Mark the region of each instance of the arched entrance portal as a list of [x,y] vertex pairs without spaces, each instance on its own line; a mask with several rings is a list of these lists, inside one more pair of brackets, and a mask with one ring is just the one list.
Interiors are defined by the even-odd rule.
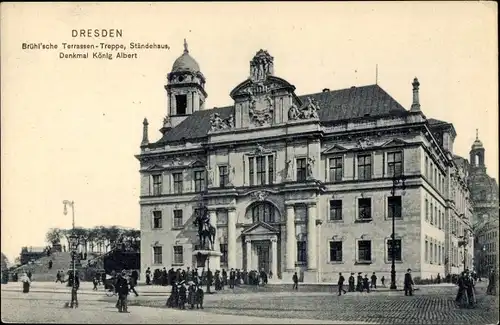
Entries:
[[251,204],[247,209],[246,213],[248,219],[252,220],[252,225],[242,232],[245,239],[245,259],[244,264],[247,271],[255,270],[260,271],[264,270],[267,274],[271,274],[275,277],[278,277],[279,263],[278,245],[279,241],[279,231],[274,226],[275,222],[279,222],[279,214],[278,210],[272,203],[265,201],[259,201]]

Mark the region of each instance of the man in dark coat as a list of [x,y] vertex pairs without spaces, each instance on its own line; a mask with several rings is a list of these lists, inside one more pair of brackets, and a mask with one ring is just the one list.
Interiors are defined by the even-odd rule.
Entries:
[[234,287],[236,279],[236,273],[232,267],[229,274],[229,287],[233,289],[234,289]]
[[370,286],[369,281],[367,274],[365,274],[365,277],[363,279],[363,287],[362,291],[366,290],[369,294],[370,290]]
[[118,274],[116,282],[116,291],[118,295],[118,308],[119,312],[123,312],[128,313],[127,299],[129,291],[129,285],[127,280],[125,277],[125,272],[120,273],[122,274]]
[[355,282],[354,273],[351,273],[351,274],[348,280],[348,291],[350,292],[354,292],[355,290]]
[[293,289],[298,290],[298,277],[297,272],[295,272],[292,278],[293,282]]
[[411,273],[411,269],[407,269],[407,273],[405,274],[404,281],[404,286],[405,296],[412,296],[413,294],[413,287],[414,283],[412,279]]
[[185,309],[185,306],[187,298],[187,290],[185,285],[183,284],[186,282],[182,281],[181,282],[179,288],[179,299],[178,297],[179,307],[181,309]]
[[146,271],[146,285],[150,285],[151,283],[151,271],[149,267],[148,267]]
[[346,290],[343,289],[343,286],[345,279],[342,275],[342,273],[339,273],[338,286],[338,293],[339,297],[342,293],[346,294]]
[[137,286],[138,280],[138,274],[137,270],[133,270],[131,274],[130,281],[130,291],[134,292],[135,295],[138,296],[138,294],[135,288]]
[[458,279],[457,286],[458,284],[458,290],[457,295],[455,301],[459,304],[461,300],[465,290],[466,290],[465,272],[462,272]]
[[359,272],[357,277],[356,290],[357,291],[362,292],[363,290],[363,279],[361,273],[362,272]]
[[376,277],[375,273],[374,271],[371,277],[371,282],[370,286],[371,288],[375,288],[376,290],[377,279],[377,275]]

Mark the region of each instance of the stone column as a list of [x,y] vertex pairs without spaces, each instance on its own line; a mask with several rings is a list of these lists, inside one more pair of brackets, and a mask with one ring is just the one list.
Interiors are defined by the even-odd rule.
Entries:
[[[213,250],[216,252],[220,252],[219,235],[217,227],[217,217],[216,210],[210,210],[209,212],[210,220],[210,224],[216,229],[216,233],[214,241]],[[210,259],[210,268],[214,273],[215,271],[216,270],[220,270],[220,256],[211,256]]]
[[277,244],[277,240],[278,239],[275,238],[271,239],[271,247],[272,253],[271,251],[272,256],[272,260],[271,269],[273,276],[273,277],[277,277],[278,269],[278,259]]
[[228,236],[228,269],[232,268],[236,269],[236,252],[237,248],[236,239],[236,210],[234,209],[229,209],[228,214],[228,230],[227,228]]
[[317,208],[315,203],[308,204],[307,235],[307,265],[308,270],[317,270],[317,244],[316,221],[316,212]]
[[294,271],[295,267],[296,253],[296,249],[295,224],[295,211],[293,205],[287,205],[286,208],[286,266],[286,270],[290,272]]
[[252,260],[251,255],[252,257],[251,240],[247,239],[245,240],[246,246],[246,270],[249,271],[252,267],[252,263],[251,265]]

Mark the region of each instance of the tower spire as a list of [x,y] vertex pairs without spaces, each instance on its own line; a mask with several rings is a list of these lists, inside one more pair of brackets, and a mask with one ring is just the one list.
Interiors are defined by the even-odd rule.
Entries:
[[376,70],[375,77],[376,81],[375,79],[376,82],[376,85],[378,85],[378,64],[376,64]]
[[148,123],[149,125],[147,118],[144,118],[143,125],[143,137],[141,142],[141,146],[147,146],[149,144],[148,135]]
[[184,53],[189,53],[188,46],[188,44],[185,38],[184,39]]
[[478,129],[476,129],[476,140],[478,140]]
[[412,82],[413,90],[413,100],[410,111],[415,112],[416,112],[420,111],[419,94],[419,86],[420,84],[417,78],[415,76],[413,83]]

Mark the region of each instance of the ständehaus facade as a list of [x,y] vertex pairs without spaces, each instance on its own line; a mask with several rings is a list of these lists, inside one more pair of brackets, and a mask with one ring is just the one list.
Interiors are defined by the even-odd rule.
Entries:
[[[141,181],[141,268],[197,266],[192,254],[198,242],[192,222],[203,206],[208,208],[211,222],[217,229],[216,247],[223,255],[210,260],[211,269],[264,269],[286,280],[297,270],[307,281],[336,281],[339,272],[375,272],[388,278],[390,269],[391,221],[393,212],[396,217],[396,257],[399,282],[408,267],[418,276],[427,277],[444,274],[451,247],[448,225],[457,208],[451,195],[449,171],[455,166],[451,155],[454,133],[452,125],[437,140],[418,102],[419,81],[413,83],[414,102],[410,110],[405,109],[377,85],[365,86],[298,96],[293,85],[274,74],[274,59],[265,51],[259,50],[250,63],[250,75],[229,93],[234,105],[205,110],[205,77],[185,46],[185,52],[174,64],[166,85],[168,108],[160,140],[149,142],[148,121],[144,120],[143,139],[139,156]],[[395,198],[390,196],[393,172],[404,174],[407,178],[405,191],[397,189]],[[468,217],[467,208],[461,207]]]

